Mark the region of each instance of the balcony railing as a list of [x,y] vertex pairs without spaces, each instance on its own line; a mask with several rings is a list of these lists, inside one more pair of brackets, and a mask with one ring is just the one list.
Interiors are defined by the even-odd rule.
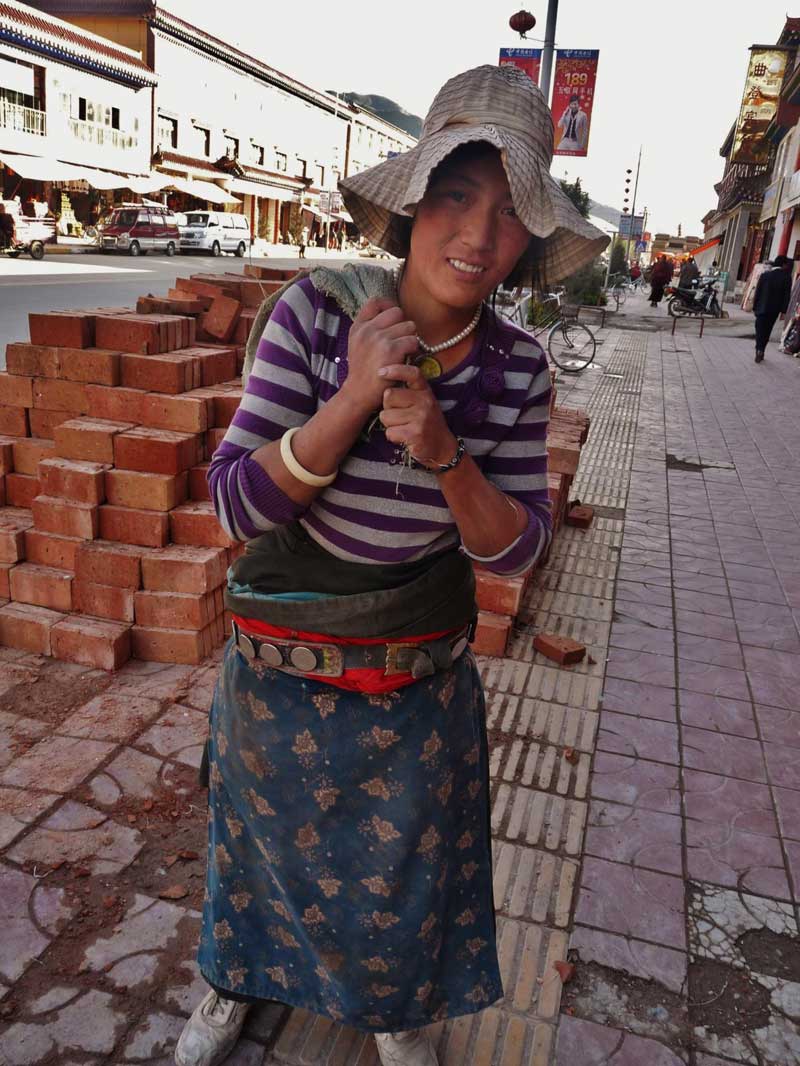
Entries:
[[46,112],[12,103],[0,98],[0,128],[9,129],[19,132],[43,136],[46,134]]
[[69,119],[69,127],[72,134],[80,141],[95,145],[124,149],[131,149],[138,146],[138,137],[129,133],[113,128],[78,119]]
[[770,168],[766,165],[732,164],[722,180],[714,186],[719,198],[718,211],[729,211],[741,202],[756,205],[762,202],[764,192],[770,181]]

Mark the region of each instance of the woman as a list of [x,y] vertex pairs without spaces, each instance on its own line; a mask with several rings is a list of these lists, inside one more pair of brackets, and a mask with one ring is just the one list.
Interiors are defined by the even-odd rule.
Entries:
[[673,270],[671,262],[661,257],[652,268],[650,279],[651,286],[650,303],[651,307],[657,307],[663,297],[665,287],[672,278]]
[[211,711],[208,885],[199,962],[212,989],[188,1021],[175,1053],[180,1066],[220,1063],[238,1037],[249,1002],[264,998],[297,1005],[375,1034],[383,1064],[436,1066],[428,1023],[480,1010],[503,995],[496,958],[488,804],[488,765],[482,689],[467,642],[475,608],[471,558],[501,575],[521,572],[547,548],[550,532],[545,443],[551,384],[545,355],[529,335],[496,316],[484,301],[516,269],[543,258],[557,278],[599,255],[607,239],[582,219],[550,177],[553,123],[538,88],[517,68],[485,66],[453,78],[437,95],[416,148],[340,183],[347,209],[370,242],[406,259],[398,278],[373,266],[361,267],[391,283],[391,298],[368,299],[352,319],[308,277],[289,286],[267,322],[239,411],[212,461],[209,479],[220,521],[232,537],[250,542],[229,575],[227,600],[236,620]]

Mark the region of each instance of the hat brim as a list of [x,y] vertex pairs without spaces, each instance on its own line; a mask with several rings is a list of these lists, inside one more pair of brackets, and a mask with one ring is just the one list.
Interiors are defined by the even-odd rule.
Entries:
[[403,225],[399,224],[401,219],[412,217],[416,206],[423,199],[432,171],[460,145],[477,141],[488,142],[498,149],[509,183],[512,199],[518,216],[530,233],[544,241],[545,271],[548,282],[554,282],[569,276],[597,257],[609,243],[609,237],[583,218],[549,171],[548,165],[519,137],[501,127],[486,125],[447,127],[425,138],[409,151],[340,181],[339,185],[346,207],[362,234],[373,244],[398,257],[406,255]]

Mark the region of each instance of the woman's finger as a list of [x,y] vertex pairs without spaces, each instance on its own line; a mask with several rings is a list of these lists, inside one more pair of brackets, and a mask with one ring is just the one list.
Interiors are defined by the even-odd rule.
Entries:
[[417,390],[404,389],[393,386],[386,389],[383,396],[383,407],[390,409],[407,409],[416,405],[419,401],[420,394]]
[[377,297],[369,300],[363,305],[354,320],[354,324],[359,324],[374,320],[378,316],[382,313],[392,309],[400,310],[397,304],[393,301],[384,297]]
[[410,364],[393,364],[379,368],[378,376],[406,384],[408,388],[418,391],[430,389],[427,381],[419,368]]

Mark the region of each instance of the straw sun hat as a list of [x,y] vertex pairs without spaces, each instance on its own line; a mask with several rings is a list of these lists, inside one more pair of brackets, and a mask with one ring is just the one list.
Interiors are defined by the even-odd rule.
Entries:
[[411,150],[339,182],[345,204],[359,230],[370,242],[399,257],[407,254],[407,228],[399,220],[412,217],[426,190],[431,173],[439,163],[463,143],[478,141],[489,142],[500,151],[516,213],[531,234],[544,239],[545,274],[550,282],[565,278],[599,255],[608,243],[608,237],[584,219],[550,174],[554,137],[552,117],[540,90],[524,72],[511,65],[498,66],[484,65],[455,76],[439,90],[427,115],[419,142]]

